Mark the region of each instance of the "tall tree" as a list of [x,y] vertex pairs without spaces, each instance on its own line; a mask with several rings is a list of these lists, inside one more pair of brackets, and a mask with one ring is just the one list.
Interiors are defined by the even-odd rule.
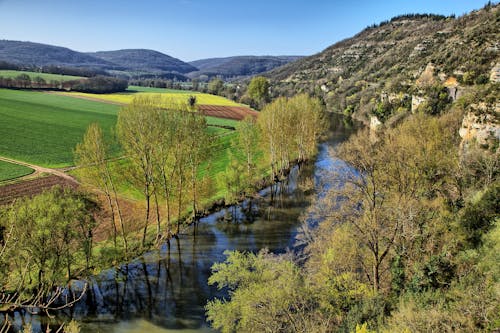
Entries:
[[112,173],[108,162],[109,156],[109,147],[106,143],[101,129],[98,124],[92,123],[88,128],[83,138],[83,141],[76,146],[75,153],[75,163],[81,170],[80,176],[84,178],[85,182],[90,184],[96,187],[103,192],[107,200],[108,205],[111,212],[111,226],[113,233],[113,237],[115,249],[117,245],[117,237],[116,216],[119,222],[124,245],[125,254],[127,257],[128,249],[128,245],[123,217]]
[[151,205],[151,199],[154,193],[154,151],[162,135],[158,120],[160,112],[161,98],[160,96],[151,97],[147,96],[144,97],[140,96],[135,98],[132,103],[121,109],[118,115],[117,128],[118,137],[127,155],[131,162],[130,175],[135,184],[141,191],[144,196],[146,203],[146,207],[142,241],[142,246],[145,246],[148,226],[150,221]]

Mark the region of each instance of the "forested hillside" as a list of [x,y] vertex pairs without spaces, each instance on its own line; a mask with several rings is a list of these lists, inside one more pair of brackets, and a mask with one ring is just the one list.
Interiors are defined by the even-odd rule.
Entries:
[[125,49],[127,50],[106,51],[102,51],[88,54],[95,57],[123,67],[129,70],[163,73],[168,72],[186,73],[198,70],[191,65],[180,60],[164,54],[158,51],[142,49]]
[[351,115],[368,123],[371,116],[376,114],[381,121],[388,119],[391,115],[414,110],[425,100],[434,98],[446,89],[451,91],[452,98],[456,98],[468,90],[470,86],[498,80],[499,76],[500,48],[500,15],[499,6],[490,4],[481,9],[460,17],[447,17],[436,15],[403,15],[367,28],[355,36],[337,43],[320,53],[297,61],[274,70],[267,74],[275,87],[273,91],[275,95],[292,94],[298,91],[306,91],[322,97],[330,111]]
[[135,49],[87,53],[78,52],[62,47],[37,43],[6,40],[0,40],[0,63],[3,69],[24,69],[41,70],[45,72],[89,76],[101,74],[129,77],[150,77],[173,78],[187,80],[181,73],[185,73],[197,70],[198,69],[180,60],[159,52],[151,50]]
[[192,78],[209,79],[213,77],[221,77],[225,79],[233,79],[255,75],[268,71],[294,61],[301,58],[300,56],[233,56],[235,57],[217,58],[203,59],[190,62],[190,64],[198,68],[199,70],[188,74]]

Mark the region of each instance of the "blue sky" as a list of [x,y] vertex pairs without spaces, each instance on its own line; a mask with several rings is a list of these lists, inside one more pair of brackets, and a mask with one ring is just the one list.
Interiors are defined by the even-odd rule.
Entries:
[[120,0],[91,0],[85,1],[63,0],[0,0],[0,39],[31,41],[67,47],[79,51],[92,51],[131,48],[143,48],[154,49],[186,61],[204,58],[239,55],[311,55],[342,39],[352,36],[367,26],[404,13],[434,13],[447,15],[454,14],[458,16],[483,6],[487,0],[408,0],[378,1],[360,0],[356,1],[320,0],[166,0]]

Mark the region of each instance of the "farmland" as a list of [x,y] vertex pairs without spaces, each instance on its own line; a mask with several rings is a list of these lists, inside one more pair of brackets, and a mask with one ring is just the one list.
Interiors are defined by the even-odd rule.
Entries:
[[10,163],[0,160],[0,182],[17,178],[27,175],[31,174],[33,171],[32,169],[27,167],[15,164]]
[[[0,155],[14,159],[48,167],[64,167],[72,164],[73,158],[73,150],[82,137],[88,125],[93,122],[99,122],[107,137],[111,137],[110,133],[116,122],[116,115],[119,110],[118,106],[38,92],[23,91],[0,89],[0,126],[2,135],[0,135]],[[114,153],[118,151],[118,147],[114,147]]]
[[125,104],[129,104],[135,96],[146,94],[156,94],[161,93],[162,97],[177,100],[186,100],[191,96],[195,96],[198,104],[233,106],[239,106],[239,104],[223,97],[209,94],[189,91],[154,88],[149,88],[130,86],[127,92],[108,94],[97,94],[74,92],[62,92],[57,94],[61,95],[99,101],[124,105]]
[[[112,130],[116,123],[116,117],[120,106],[104,102],[79,98],[73,98],[73,94],[66,96],[38,92],[0,89],[0,127],[2,131],[0,138],[0,155],[14,159],[48,167],[65,167],[73,164],[73,150],[78,142],[80,142],[88,125],[93,122],[99,123],[106,137],[110,139]],[[216,126],[236,127],[236,120],[207,117],[210,133],[219,135],[228,133],[228,130]],[[205,102],[209,102],[211,97],[213,102],[231,104],[232,102],[221,97],[204,94],[197,94],[205,97]],[[162,89],[167,91],[168,96],[177,96],[177,98],[185,98],[190,95],[188,92]],[[106,96],[125,97],[131,101],[135,93],[131,92],[126,94],[111,94]],[[115,156],[119,153],[119,146],[113,145],[113,152]],[[153,88],[139,88],[144,92],[157,90]]]
[[29,76],[32,81],[33,81],[35,77],[40,77],[46,81],[53,81],[51,80],[60,81],[65,81],[78,80],[83,78],[78,76],[64,75],[54,74],[34,72],[25,71],[7,70],[0,70],[0,77],[9,78],[15,78],[21,74],[25,74]]
[[[218,96],[183,91],[151,88],[131,87],[129,92],[103,95],[74,93],[49,93],[30,91],[0,89],[0,126],[2,134],[0,138],[0,155],[33,164],[51,168],[66,167],[73,164],[73,152],[77,143],[81,142],[84,133],[90,123],[97,122],[103,130],[105,136],[110,142],[114,142],[112,132],[116,124],[117,116],[120,106],[109,101],[130,101],[139,94],[155,94],[160,93],[167,98],[186,99],[191,95],[196,95],[198,102],[213,103],[223,108],[239,108],[238,104]],[[228,149],[236,133],[230,129],[237,126],[238,121],[234,119],[227,119],[211,116],[206,116],[209,132],[212,136],[213,154],[208,163],[199,170],[199,177],[208,175],[213,186],[212,199],[223,197],[225,192],[220,179],[229,162]],[[0,166],[0,180],[12,179],[31,173],[31,169],[6,163]],[[126,180],[122,180],[119,185],[121,195],[133,199],[140,199],[141,195]],[[122,159],[117,162],[112,162],[113,168],[119,170],[128,164],[127,160]],[[112,156],[116,157],[120,155],[120,147],[115,142],[112,147]],[[76,171],[72,175],[78,177],[80,172]]]

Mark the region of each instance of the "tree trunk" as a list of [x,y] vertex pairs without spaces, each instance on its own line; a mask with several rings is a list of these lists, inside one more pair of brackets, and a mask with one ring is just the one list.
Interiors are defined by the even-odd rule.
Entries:
[[145,223],[143,231],[142,246],[144,247],[146,242],[146,238],[147,230],[149,222],[150,208],[150,197],[151,197],[149,193],[149,186],[146,186],[146,214]]

